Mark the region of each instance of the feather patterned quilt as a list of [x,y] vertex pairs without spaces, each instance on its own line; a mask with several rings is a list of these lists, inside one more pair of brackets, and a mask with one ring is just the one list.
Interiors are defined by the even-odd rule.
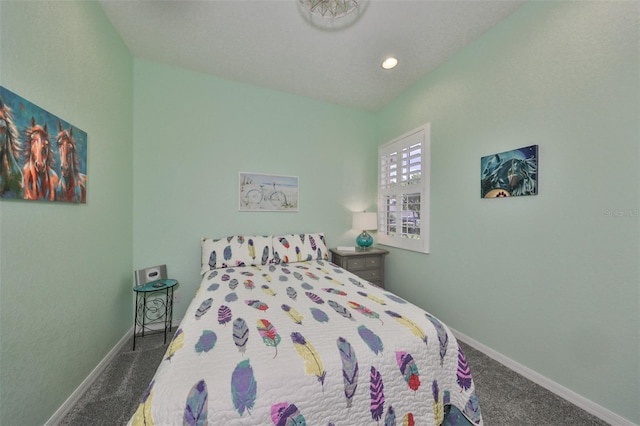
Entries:
[[447,326],[425,311],[325,260],[312,260],[274,265],[228,267],[205,272],[199,289],[174,336],[160,365],[129,424],[162,425],[320,425],[325,426],[483,424],[471,374],[463,353]]

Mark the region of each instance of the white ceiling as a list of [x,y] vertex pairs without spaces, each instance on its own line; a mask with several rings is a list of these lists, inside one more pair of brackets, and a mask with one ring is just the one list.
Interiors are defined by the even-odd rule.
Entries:
[[[459,50],[472,42],[523,4],[522,0],[368,0],[360,7],[359,14],[346,17],[342,28],[323,27],[310,21],[296,0],[100,0],[100,4],[130,50],[135,57],[165,63],[231,80],[274,89],[360,109],[374,111],[379,109]],[[379,66],[388,54],[399,58],[399,65],[389,72]]]

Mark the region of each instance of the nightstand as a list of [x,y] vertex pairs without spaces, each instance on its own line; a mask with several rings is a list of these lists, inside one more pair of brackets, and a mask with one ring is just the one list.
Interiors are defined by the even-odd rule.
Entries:
[[[143,338],[146,330],[151,330],[150,325],[155,324],[164,324],[164,342],[166,345],[167,331],[171,332],[173,304],[173,288],[179,282],[174,279],[162,279],[160,280],[152,281],[140,286],[134,287],[133,290],[136,294],[136,299],[134,317],[134,325],[133,350],[135,350],[136,336],[140,333]],[[157,292],[161,294],[154,294]]]
[[332,255],[332,262],[341,267],[353,273],[363,279],[368,281],[377,286],[384,288],[384,266],[385,256],[389,253],[387,250],[376,248],[370,248],[367,250],[343,251],[333,248],[330,251]]

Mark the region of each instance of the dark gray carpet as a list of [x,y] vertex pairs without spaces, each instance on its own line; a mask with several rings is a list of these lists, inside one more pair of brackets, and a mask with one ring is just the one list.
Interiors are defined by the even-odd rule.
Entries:
[[[514,372],[480,352],[461,342],[462,347],[473,375],[485,425],[490,426],[561,426],[576,425],[585,426],[608,425],[606,423]],[[161,333],[136,339],[136,352],[131,351],[131,342],[129,342],[63,420],[60,425],[78,426],[101,425],[107,426],[125,425],[136,410],[139,399],[149,383],[166,350]]]

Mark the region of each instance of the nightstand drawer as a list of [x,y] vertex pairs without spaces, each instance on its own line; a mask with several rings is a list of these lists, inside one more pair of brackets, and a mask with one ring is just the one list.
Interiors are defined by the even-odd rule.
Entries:
[[370,256],[368,257],[349,258],[347,261],[347,266],[345,269],[352,271],[355,271],[363,269],[375,268],[379,268],[381,264],[381,256]]
[[369,270],[363,270],[353,271],[354,274],[365,280],[370,281],[379,281],[383,279],[381,275],[381,271],[378,269],[371,269]]

